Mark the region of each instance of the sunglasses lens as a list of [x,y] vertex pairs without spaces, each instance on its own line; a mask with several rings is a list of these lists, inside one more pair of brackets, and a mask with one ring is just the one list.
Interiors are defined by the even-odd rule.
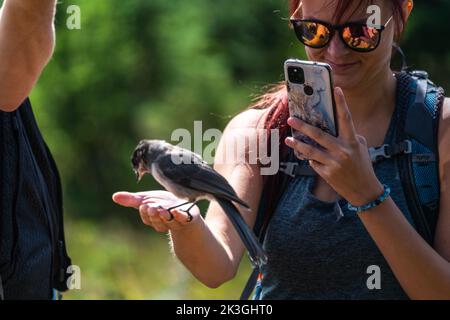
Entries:
[[355,24],[345,27],[342,31],[342,35],[343,39],[349,47],[353,48],[360,51],[369,51],[373,50],[378,46],[380,39],[380,30],[373,27],[362,25]]
[[325,46],[329,42],[330,36],[330,31],[325,25],[315,22],[297,21],[293,23],[297,38],[304,44],[309,47],[318,48]]

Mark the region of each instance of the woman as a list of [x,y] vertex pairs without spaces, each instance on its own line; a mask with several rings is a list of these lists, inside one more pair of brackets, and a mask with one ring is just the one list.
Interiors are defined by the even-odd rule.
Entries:
[[[434,247],[429,246],[410,224],[406,202],[402,197],[394,159],[379,166],[372,165],[367,149],[391,141],[396,124],[392,119],[397,106],[397,79],[390,68],[393,43],[400,38],[412,9],[412,1],[402,0],[357,1],[309,0],[290,0],[290,11],[294,19],[316,19],[336,25],[368,19],[367,6],[373,3],[381,8],[383,30],[379,45],[365,52],[354,50],[350,46],[367,45],[350,39],[345,43],[346,34],[339,36],[337,31],[322,48],[314,48],[316,43],[303,39],[309,60],[329,63],[333,70],[339,137],[335,138],[298,120],[288,119],[287,124],[307,135],[325,148],[320,150],[304,144],[289,137],[285,139],[286,146],[304,155],[317,175],[312,179],[295,179],[287,188],[271,220],[264,243],[270,261],[263,268],[261,299],[426,299],[450,299],[450,197],[447,190],[450,183],[450,99],[445,99],[440,117],[438,138],[441,197]],[[175,220],[170,220],[170,213],[156,206],[170,206],[181,201],[165,191],[152,191],[138,194],[118,193],[112,197],[117,203],[138,209],[143,222],[160,232],[170,232],[174,252],[195,277],[208,286],[214,288],[234,277],[245,249],[232,226],[216,203],[211,204],[204,220],[195,207],[194,219],[187,224],[187,214],[181,211],[174,211]],[[238,129],[246,128],[261,129],[274,124],[276,113],[281,119],[287,119],[286,90],[281,86],[277,91],[267,94],[252,108],[243,112],[230,121],[221,140],[216,156],[220,159],[227,145],[234,143]],[[263,181],[258,164],[225,164],[215,163],[214,168],[227,178],[238,194],[256,212],[261,199]],[[385,191],[383,184],[389,185],[392,190],[391,196],[372,208],[354,215],[345,212],[344,217],[337,222],[333,207],[338,196],[354,206],[362,206],[378,199]],[[380,272],[381,288],[368,289],[368,272],[372,267]],[[242,212],[249,225],[254,226],[255,214]],[[284,128],[287,120],[282,120],[279,126]]]

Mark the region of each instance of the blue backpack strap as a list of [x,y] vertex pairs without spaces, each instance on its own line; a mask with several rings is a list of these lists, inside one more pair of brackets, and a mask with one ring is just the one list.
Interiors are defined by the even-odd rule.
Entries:
[[260,273],[260,271],[258,268],[254,267],[251,274],[241,295],[240,300],[248,300],[250,296],[254,289],[257,282],[257,279]]
[[401,111],[397,131],[397,141],[407,140],[411,142],[411,153],[399,155],[397,162],[406,200],[417,231],[429,244],[433,246],[436,225],[439,212],[440,189],[439,176],[438,147],[438,127],[440,110],[444,96],[443,89],[436,86],[429,80],[426,72],[414,71],[400,75],[400,83],[403,87],[404,101]]

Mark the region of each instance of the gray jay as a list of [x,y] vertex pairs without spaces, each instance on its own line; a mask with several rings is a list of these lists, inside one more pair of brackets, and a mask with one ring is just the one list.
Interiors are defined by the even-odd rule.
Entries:
[[187,201],[167,209],[173,218],[171,210],[191,202],[192,204],[186,211],[189,217],[189,221],[193,219],[189,212],[197,201],[204,199],[211,201],[217,201],[232,223],[247,249],[252,265],[259,266],[267,262],[267,256],[255,235],[246,223],[237,208],[232,202],[235,202],[249,210],[249,206],[237,196],[234,190],[223,176],[210,167],[200,156],[186,149],[170,144],[163,140],[141,140],[135,149],[131,159],[133,168],[139,182],[145,173],[150,173],[165,189],[181,199],[186,199]]

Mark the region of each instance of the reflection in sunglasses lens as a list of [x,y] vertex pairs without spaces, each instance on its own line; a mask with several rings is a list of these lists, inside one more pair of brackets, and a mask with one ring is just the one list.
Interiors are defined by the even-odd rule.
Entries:
[[[380,30],[361,24],[350,24],[340,29],[342,39],[347,46],[358,51],[366,52],[374,50],[378,46],[380,39]],[[332,31],[328,27],[328,26],[316,21],[297,21],[293,23],[295,32],[299,40],[305,45],[314,48],[321,48],[326,46],[330,40]]]
[[320,47],[325,45],[329,41],[329,37],[330,33],[327,27],[319,23],[309,22],[305,22],[300,24],[299,28],[300,30],[300,37],[305,45],[313,47]]
[[344,40],[350,47],[355,48],[361,50],[369,50],[373,49],[377,46],[379,39],[379,31],[375,28],[369,27],[362,25],[353,25],[348,27],[344,28],[342,35]]

